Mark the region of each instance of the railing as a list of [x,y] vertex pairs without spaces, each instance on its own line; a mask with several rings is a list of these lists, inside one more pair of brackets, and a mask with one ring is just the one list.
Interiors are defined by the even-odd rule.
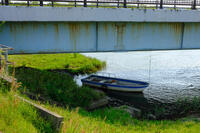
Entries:
[[195,9],[200,8],[200,0],[1,0],[1,5],[17,5],[36,6],[52,6],[73,7],[101,7],[120,8],[150,8],[154,9],[158,8],[162,9],[163,8],[182,8]]
[[9,65],[12,63],[8,61],[8,50],[12,50],[14,49],[5,45],[0,44],[0,75],[2,75],[2,71],[3,73],[2,68],[4,68],[6,73],[8,72],[8,65]]

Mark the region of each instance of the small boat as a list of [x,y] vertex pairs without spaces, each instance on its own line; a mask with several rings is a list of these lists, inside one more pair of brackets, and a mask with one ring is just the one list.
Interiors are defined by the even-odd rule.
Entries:
[[149,86],[149,83],[140,81],[132,80],[118,78],[108,77],[95,75],[91,75],[81,80],[84,86],[85,85],[93,87],[101,88],[111,90],[127,92],[143,92],[143,90]]

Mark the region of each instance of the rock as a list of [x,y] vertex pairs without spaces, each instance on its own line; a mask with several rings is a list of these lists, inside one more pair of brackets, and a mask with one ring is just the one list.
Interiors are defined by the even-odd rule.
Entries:
[[200,119],[200,114],[191,114],[185,117],[180,119],[182,121],[198,121],[199,123]]
[[101,95],[105,95],[104,91],[97,89],[93,89],[95,92],[100,94]]
[[116,108],[123,110],[127,112],[134,118],[140,118],[142,113],[141,114],[141,110],[137,108],[129,106],[123,105],[119,107]]
[[151,114],[147,114],[147,118],[151,120],[156,120],[157,119],[155,115]]
[[106,96],[103,98],[98,100],[91,103],[86,109],[89,110],[93,110],[106,105],[108,104],[108,97]]
[[127,102],[122,101],[122,100],[111,97],[109,97],[109,106],[112,107],[118,107],[124,105],[130,106],[129,105]]
[[192,84],[191,84],[186,87],[193,88],[194,88],[194,85]]

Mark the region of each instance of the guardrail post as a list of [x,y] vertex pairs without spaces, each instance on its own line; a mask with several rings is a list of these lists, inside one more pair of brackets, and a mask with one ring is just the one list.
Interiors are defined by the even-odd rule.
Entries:
[[5,0],[5,5],[9,5],[9,1],[7,0]]
[[84,0],[84,7],[87,7],[87,0]]
[[139,6],[140,1],[138,0],[137,1],[137,8],[139,8],[140,4]]
[[196,9],[196,0],[193,1],[192,9]]
[[27,6],[30,6],[30,4],[29,0],[27,2]]
[[97,1],[96,6],[98,9],[98,2],[99,4],[98,0]]
[[1,4],[4,5],[4,0],[1,0]]
[[76,6],[76,0],[74,2],[75,8]]
[[52,7],[54,7],[54,1],[52,0],[51,3]]
[[160,0],[160,9],[164,8],[163,7],[163,0]]
[[43,6],[43,0],[40,0],[40,6]]
[[124,8],[127,8],[127,2],[128,1],[124,0]]
[[116,1],[118,1],[117,5],[118,9],[120,5],[119,4],[119,0]]

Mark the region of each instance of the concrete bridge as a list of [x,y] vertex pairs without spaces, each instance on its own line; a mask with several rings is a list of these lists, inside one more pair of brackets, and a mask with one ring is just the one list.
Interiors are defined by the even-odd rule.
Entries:
[[88,52],[125,51],[148,50],[163,50],[186,49],[200,49],[200,10],[192,10],[148,9],[109,8],[90,8],[80,7],[82,8],[75,7],[71,8],[65,7],[25,7],[21,6],[17,7],[13,6],[0,6],[0,21],[4,21],[7,22],[0,27],[0,44],[4,44],[14,48],[13,53],[49,53],[72,52]]

